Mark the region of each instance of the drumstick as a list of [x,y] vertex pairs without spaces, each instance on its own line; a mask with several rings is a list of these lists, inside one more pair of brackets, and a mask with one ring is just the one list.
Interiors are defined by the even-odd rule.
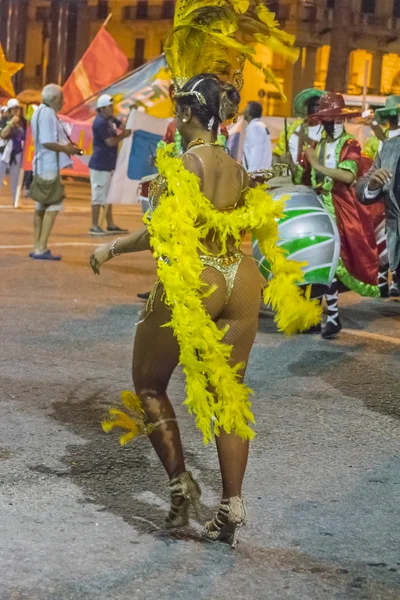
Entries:
[[285,151],[287,155],[289,151],[288,138],[288,126],[287,119],[285,116],[284,121],[285,139]]

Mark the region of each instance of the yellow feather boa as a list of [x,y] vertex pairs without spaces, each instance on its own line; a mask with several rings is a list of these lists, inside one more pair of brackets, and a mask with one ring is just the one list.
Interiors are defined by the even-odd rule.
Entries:
[[239,371],[243,368],[243,364],[229,365],[232,347],[222,342],[227,331],[218,329],[203,306],[202,298],[214,290],[205,291],[201,276],[204,267],[198,252],[206,252],[201,242],[210,230],[215,231],[221,246],[221,256],[227,252],[226,242],[230,236],[240,246],[243,230],[252,231],[259,241],[260,248],[271,266],[272,278],[264,293],[264,299],[276,312],[275,320],[280,330],[289,335],[308,328],[321,321],[321,309],[319,304],[303,294],[297,285],[303,281],[302,264],[286,260],[282,249],[277,246],[278,236],[277,220],[283,216],[284,201],[275,201],[266,192],[265,185],[249,190],[243,206],[230,212],[219,212],[201,192],[198,178],[185,169],[182,159],[170,156],[171,147],[158,149],[157,158],[158,171],[167,181],[167,189],[150,218],[145,218],[151,237],[151,243],[157,263],[158,276],[165,290],[165,302],[171,309],[171,321],[166,325],[172,328],[180,346],[180,362],[186,377],[186,404],[190,413],[196,414],[196,425],[202,432],[206,444],[222,429],[229,433],[233,432],[244,439],[252,439],[255,433],[248,424],[254,422],[249,396],[252,391],[240,381]]

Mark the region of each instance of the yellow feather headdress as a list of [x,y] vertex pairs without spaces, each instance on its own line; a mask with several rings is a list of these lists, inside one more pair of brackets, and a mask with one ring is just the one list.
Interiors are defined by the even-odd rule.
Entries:
[[178,90],[192,77],[201,73],[212,73],[234,84],[240,91],[243,81],[241,76],[246,59],[263,72],[267,80],[279,85],[274,75],[267,65],[261,63],[256,60],[255,44],[261,44],[293,63],[297,60],[299,51],[293,47],[295,37],[280,29],[274,14],[269,11],[261,0],[177,0],[175,9],[174,28],[167,38],[164,49],[167,62],[171,70],[175,85]]

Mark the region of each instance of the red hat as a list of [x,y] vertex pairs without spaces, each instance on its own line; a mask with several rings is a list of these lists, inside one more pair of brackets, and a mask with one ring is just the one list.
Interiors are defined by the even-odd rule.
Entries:
[[321,97],[320,104],[318,112],[310,116],[310,118],[321,121],[341,118],[348,119],[361,116],[361,111],[359,110],[346,108],[345,102],[342,94],[330,92]]

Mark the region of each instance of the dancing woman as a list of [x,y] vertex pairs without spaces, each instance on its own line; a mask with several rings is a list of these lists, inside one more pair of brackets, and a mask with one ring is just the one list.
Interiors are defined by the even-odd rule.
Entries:
[[218,126],[237,114],[240,97],[237,89],[214,74],[202,73],[191,78],[176,92],[176,122],[186,151],[182,158],[172,158],[165,149],[158,153],[159,179],[152,191],[152,211],[141,231],[100,247],[91,257],[91,268],[98,274],[102,264],[119,254],[151,249],[157,260],[159,277],[137,327],[133,357],[133,379],[136,396],[123,396],[125,405],[137,416],[133,419],[114,409],[110,420],[103,425],[106,431],[117,425],[128,430],[122,442],[132,439],[138,432],[147,434],[170,479],[171,506],[167,521],[167,528],[187,526],[190,504],[197,508],[201,494],[199,485],[186,468],[176,415],[167,395],[167,386],[174,370],[180,362],[186,377],[187,405],[207,443],[215,434],[222,479],[222,501],[215,518],[204,526],[203,537],[211,541],[220,540],[235,546],[238,528],[245,523],[246,513],[242,498],[242,485],[248,457],[249,440],[255,435],[248,423],[253,421],[248,389],[242,382],[257,329],[261,284],[257,263],[239,250],[244,229],[257,232],[274,276],[264,297],[276,307],[278,327],[288,333],[307,328],[320,320],[320,308],[303,296],[295,284],[302,278],[300,265],[286,260],[276,244],[277,238],[276,218],[281,215],[283,206],[271,199],[262,188],[248,191],[248,175],[216,142]]

